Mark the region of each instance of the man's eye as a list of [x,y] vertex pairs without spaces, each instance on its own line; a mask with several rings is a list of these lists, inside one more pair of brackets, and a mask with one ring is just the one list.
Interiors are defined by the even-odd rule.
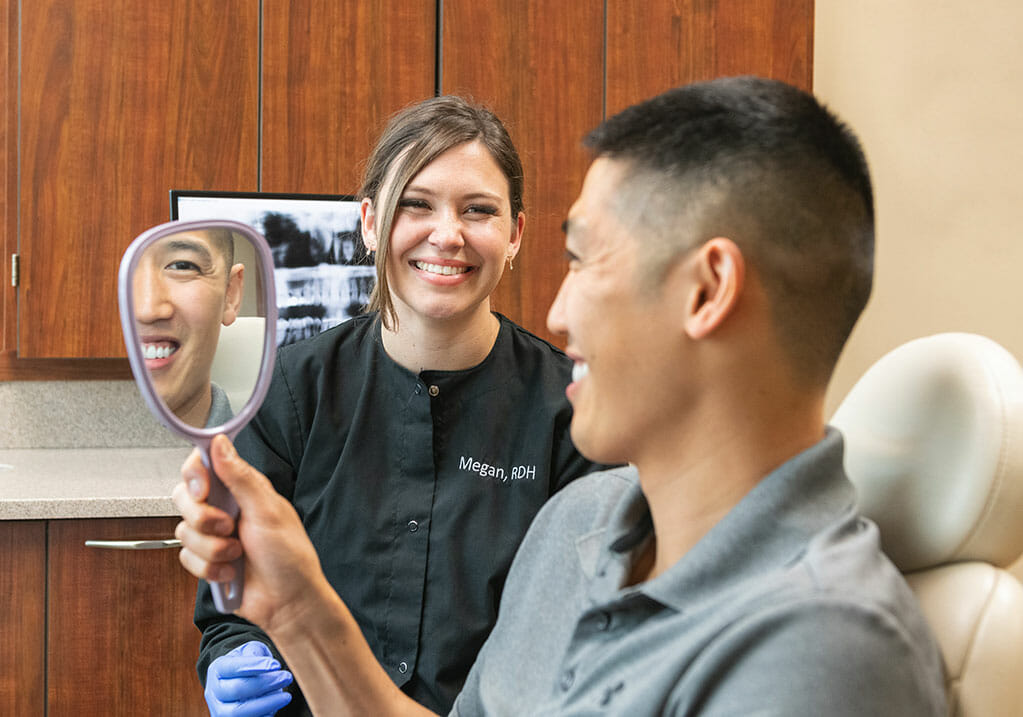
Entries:
[[180,260],[169,263],[166,267],[169,271],[184,272],[189,272],[200,273],[201,271],[199,266],[193,262],[185,260]]

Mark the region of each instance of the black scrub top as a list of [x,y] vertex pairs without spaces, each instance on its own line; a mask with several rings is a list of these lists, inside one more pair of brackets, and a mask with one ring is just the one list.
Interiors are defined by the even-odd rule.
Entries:
[[[240,454],[269,477],[279,492],[293,502],[316,549],[326,576],[353,613],[379,662],[407,695],[437,712],[448,712],[496,618],[501,592],[511,560],[534,515],[551,495],[574,478],[600,468],[580,456],[569,438],[571,408],[563,392],[570,380],[571,362],[560,350],[499,315],[500,329],[494,346],[485,361],[468,370],[409,372],[384,353],[377,314],[368,314],[278,351],[271,387],[260,411],[235,441]],[[236,617],[217,613],[207,583],[200,582],[194,618],[203,635],[197,669],[203,683],[210,661],[253,638],[272,644],[258,628]],[[296,687],[295,700],[279,714],[309,714]]]

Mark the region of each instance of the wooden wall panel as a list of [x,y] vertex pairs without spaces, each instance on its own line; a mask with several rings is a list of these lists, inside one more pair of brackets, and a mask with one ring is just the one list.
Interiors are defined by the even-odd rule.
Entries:
[[120,254],[134,236],[154,224],[168,219],[167,191],[172,188],[255,190],[258,182],[258,44],[259,0],[170,0],[159,2],[128,0],[36,0],[21,6],[21,84],[20,231],[23,268],[19,312],[19,356],[23,358],[110,357],[125,355],[117,315],[115,276]]
[[493,307],[540,336],[562,343],[547,332],[546,316],[565,271],[564,242],[561,225],[580,188],[590,158],[580,144],[581,137],[601,119],[603,95],[603,0],[558,3],[541,0],[497,0],[483,4],[475,0],[444,0],[442,23],[442,92],[467,95],[489,106],[505,123],[524,161],[526,221],[523,245],[512,273],[506,272],[494,296]]
[[44,521],[0,521],[0,593],[3,597],[3,608],[0,612],[0,714],[24,717],[42,717],[45,713],[45,684],[44,680],[46,620],[45,615],[46,604],[45,571],[46,526]]
[[813,30],[813,0],[649,0],[639,3],[629,0],[607,0],[607,113],[613,114],[627,106],[678,85],[728,75],[757,74],[789,82],[808,90],[812,84]]
[[264,0],[263,57],[263,160],[261,190],[275,192],[356,193],[366,158],[389,116],[407,104],[435,94],[436,12],[435,2],[396,0]]
[[86,539],[118,540],[171,537],[178,518],[50,520],[48,582],[50,615],[48,633],[47,693],[50,717],[90,715],[135,715],[185,717],[208,714],[194,665],[197,658],[200,635],[191,620],[197,581],[181,568],[175,549],[132,551],[85,548]]

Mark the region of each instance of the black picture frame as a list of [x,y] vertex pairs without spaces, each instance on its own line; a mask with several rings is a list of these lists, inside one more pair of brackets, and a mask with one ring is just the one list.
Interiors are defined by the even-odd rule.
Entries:
[[275,284],[278,310],[277,343],[282,345],[313,336],[364,311],[375,282],[375,270],[362,242],[358,199],[351,195],[295,193],[242,192],[172,189],[170,193],[170,215],[172,220],[230,219],[249,225],[265,237],[273,255]]

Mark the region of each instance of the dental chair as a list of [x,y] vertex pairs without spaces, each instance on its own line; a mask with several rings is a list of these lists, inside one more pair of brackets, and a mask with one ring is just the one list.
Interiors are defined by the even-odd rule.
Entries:
[[1023,367],[999,344],[975,334],[947,333],[908,342],[881,358],[850,391],[830,422],[845,435],[845,469],[857,488],[860,511],[879,525],[884,551],[906,576],[938,641],[945,663],[949,714],[966,717],[1023,716],[1023,584],[1005,569],[1023,555]]
[[235,413],[239,412],[252,395],[261,365],[263,345],[266,328],[266,318],[257,316],[240,316],[230,325],[221,327],[217,350],[211,366],[211,379],[225,391]]

